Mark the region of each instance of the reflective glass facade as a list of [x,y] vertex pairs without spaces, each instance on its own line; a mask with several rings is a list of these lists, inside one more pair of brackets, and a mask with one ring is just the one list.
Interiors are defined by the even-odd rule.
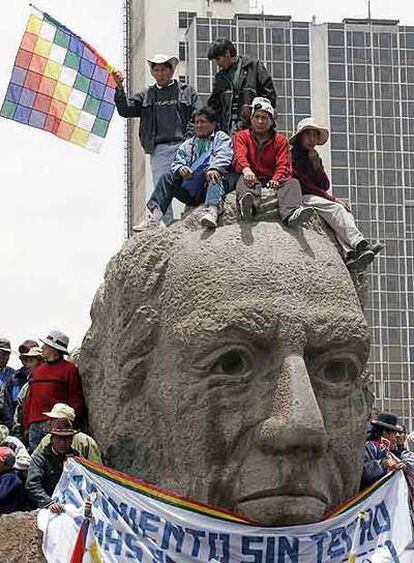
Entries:
[[387,247],[379,256],[368,273],[369,289],[366,311],[372,334],[371,364],[375,380],[375,394],[380,408],[400,414],[407,423],[413,418],[414,372],[413,254],[414,184],[414,28],[401,27],[394,23],[369,25],[350,22],[343,24],[328,24],[328,34],[332,175],[335,192],[340,196],[349,197],[359,227],[371,239],[384,241]]

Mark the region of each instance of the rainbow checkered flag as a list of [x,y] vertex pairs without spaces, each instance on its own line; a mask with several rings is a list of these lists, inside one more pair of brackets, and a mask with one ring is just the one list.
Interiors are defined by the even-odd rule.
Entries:
[[33,7],[15,61],[11,78],[0,113],[1,116],[51,133],[65,140],[94,151],[98,152],[107,132],[114,110],[114,99],[115,83],[111,73],[113,69],[90,45],[49,15]]

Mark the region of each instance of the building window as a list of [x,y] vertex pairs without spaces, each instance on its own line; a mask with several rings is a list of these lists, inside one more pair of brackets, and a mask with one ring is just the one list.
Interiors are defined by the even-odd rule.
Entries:
[[180,41],[179,44],[179,60],[182,61],[186,61],[186,42],[182,41]]
[[196,12],[184,12],[180,11],[178,15],[178,24],[179,28],[186,29],[189,27],[192,21],[196,16]]

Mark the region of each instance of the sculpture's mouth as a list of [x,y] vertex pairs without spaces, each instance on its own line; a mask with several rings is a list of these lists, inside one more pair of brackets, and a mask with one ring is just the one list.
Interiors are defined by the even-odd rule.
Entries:
[[285,488],[269,489],[252,493],[243,497],[238,500],[238,503],[247,502],[255,500],[270,498],[283,497],[307,497],[307,498],[311,497],[316,499],[320,501],[326,505],[328,501],[327,497],[317,490],[310,488]]
[[319,491],[313,489],[303,490],[293,489],[272,489],[259,491],[240,498],[235,508],[236,511],[247,516],[253,520],[263,525],[272,526],[306,524],[320,521],[329,507],[327,498]]

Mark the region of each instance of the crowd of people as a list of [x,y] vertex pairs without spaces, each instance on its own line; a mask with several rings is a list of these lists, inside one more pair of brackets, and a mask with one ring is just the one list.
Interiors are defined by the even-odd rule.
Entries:
[[120,72],[113,72],[116,84],[115,103],[120,115],[127,118],[140,118],[139,135],[143,150],[150,155],[154,189],[147,203],[148,217],[144,222],[132,228],[136,231],[165,222],[168,226],[173,219],[172,202],[174,198],[191,207],[205,206],[199,221],[204,228],[215,229],[218,225],[226,195],[234,190],[241,219],[250,220],[260,213],[264,193],[277,193],[279,215],[287,227],[298,227],[316,212],[333,230],[344,259],[349,270],[362,271],[370,264],[383,247],[381,242],[370,243],[357,227],[347,201],[336,197],[330,191],[330,182],[316,148],[329,140],[329,130],[311,117],[301,120],[290,140],[277,131],[277,95],[271,75],[261,61],[238,55],[235,45],[228,39],[215,39],[208,51],[208,59],[216,62],[219,69],[214,78],[212,92],[204,108],[194,87],[173,79],[178,62],[177,57],[159,54],[147,61],[156,84],[128,98],[124,88],[124,78]]
[[74,361],[67,361],[69,337],[60,331],[51,331],[40,343],[35,340],[25,340],[18,348],[21,367],[16,370],[7,365],[12,351],[10,339],[0,337],[0,514],[21,510],[47,507],[56,514],[62,510],[62,506],[52,500],[53,491],[61,476],[64,463],[69,456],[81,456],[92,461],[103,463],[98,446],[93,438],[79,430],[86,425],[86,410],[78,368]]

